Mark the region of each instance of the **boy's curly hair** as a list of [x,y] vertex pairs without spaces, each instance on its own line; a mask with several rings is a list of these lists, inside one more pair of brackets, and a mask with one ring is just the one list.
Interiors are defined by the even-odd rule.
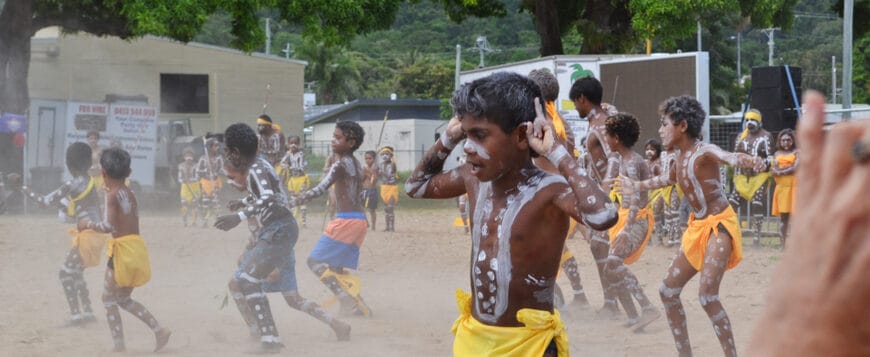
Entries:
[[357,150],[363,142],[365,133],[359,124],[353,121],[341,121],[336,124],[336,128],[342,131],[345,136],[346,140],[354,140],[355,144],[351,149],[351,153]]
[[609,116],[606,120],[605,127],[607,134],[617,137],[622,145],[630,149],[637,141],[639,137],[640,129],[637,119],[633,115],[626,113],[618,113],[615,115]]
[[693,97],[686,95],[671,97],[664,101],[659,107],[659,113],[663,116],[669,116],[675,126],[684,121],[687,122],[687,134],[693,138],[699,138],[701,135],[701,130],[706,117],[706,113],[701,104]]
[[258,147],[258,139],[256,134],[252,128],[246,124],[242,123],[237,123],[229,126],[224,133],[225,148],[224,157],[229,164],[236,168],[245,169],[251,166],[256,158]]

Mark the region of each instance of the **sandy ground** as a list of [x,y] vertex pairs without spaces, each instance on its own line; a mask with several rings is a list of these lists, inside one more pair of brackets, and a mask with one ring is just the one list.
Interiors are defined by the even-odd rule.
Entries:
[[[449,330],[456,315],[454,290],[468,287],[469,238],[451,223],[457,211],[445,209],[402,210],[398,211],[397,233],[370,232],[362,249],[360,274],[365,298],[374,311],[374,318],[350,317],[345,319],[353,326],[351,342],[337,342],[329,327],[287,306],[280,295],[271,295],[272,307],[287,355],[318,356],[449,356],[453,340]],[[173,331],[172,339],[162,354],[190,356],[242,355],[256,348],[233,304],[221,309],[227,283],[247,237],[244,225],[226,233],[210,228],[184,228],[179,219],[165,215],[143,215],[140,228],[149,248],[153,272],[151,283],[136,289],[132,297],[146,305],[162,324]],[[80,327],[63,327],[69,312],[57,276],[70,245],[65,226],[49,216],[0,216],[0,303],[0,356],[89,356],[110,354],[111,340],[100,299],[105,260],[100,266],[84,271],[99,322]],[[576,356],[667,356],[676,353],[664,318],[650,324],[645,333],[635,334],[621,327],[622,321],[596,321],[590,311],[564,311],[572,352]],[[764,303],[765,289],[779,253],[772,248],[747,249],[742,264],[726,274],[720,293],[734,327],[738,348],[745,349],[755,322]],[[698,356],[713,356],[722,354],[708,319],[697,301],[697,278],[689,283],[683,294],[694,351]],[[312,217],[313,224],[302,230],[296,249],[298,277],[302,295],[321,301],[329,297],[327,290],[302,263],[319,235],[322,213]],[[631,267],[657,306],[662,307],[656,290],[675,249],[653,246],[647,248],[642,259]],[[584,285],[593,306],[600,306],[603,297],[587,242],[574,238],[567,243],[579,258]],[[154,344],[153,335],[143,323],[122,311],[129,355],[150,354]],[[565,292],[571,291],[568,281],[561,277],[559,282]]]

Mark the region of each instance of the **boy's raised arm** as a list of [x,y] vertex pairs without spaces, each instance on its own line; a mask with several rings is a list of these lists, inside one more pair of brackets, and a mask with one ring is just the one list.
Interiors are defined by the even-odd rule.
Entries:
[[448,171],[442,171],[444,163],[452,150],[464,137],[459,119],[455,117],[450,120],[445,131],[440,138],[426,153],[415,169],[410,175],[405,184],[405,190],[407,195],[413,198],[449,198],[458,196],[466,193],[464,178],[467,173],[467,165],[463,165]]
[[638,190],[648,191],[672,185],[677,182],[676,175],[676,160],[670,160],[665,167],[665,170],[658,176],[642,181],[636,181],[627,177],[619,177],[620,183],[624,194],[628,195],[633,193]]
[[555,203],[574,219],[585,223],[597,230],[602,230],[612,227],[616,222],[618,218],[616,205],[611,201],[606,193],[601,190],[597,184],[584,174],[584,170],[568,152],[564,145],[556,143],[552,124],[545,118],[538,98],[535,98],[535,107],[537,114],[535,121],[532,125],[527,125],[526,132],[530,147],[538,153],[544,156],[557,167],[566,180],[571,189],[557,195]]
[[701,150],[712,155],[717,161],[739,168],[753,170],[757,172],[763,172],[767,169],[765,160],[759,157],[746,154],[726,151],[713,144],[706,144]]
[[41,196],[31,191],[29,187],[23,185],[22,190],[26,196],[31,199],[40,204],[41,207],[45,207],[50,205],[59,203],[61,205],[65,207],[68,205],[66,198],[72,188],[72,181],[65,181],[60,187],[48,194]]

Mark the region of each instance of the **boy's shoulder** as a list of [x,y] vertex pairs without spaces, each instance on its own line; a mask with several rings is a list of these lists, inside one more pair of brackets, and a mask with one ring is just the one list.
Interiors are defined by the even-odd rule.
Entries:
[[341,155],[338,161],[338,165],[350,176],[356,176],[361,170],[358,160],[351,154]]
[[535,195],[541,194],[544,188],[546,188],[552,185],[566,187],[568,186],[567,180],[564,176],[537,169],[535,172],[530,173],[527,180],[519,185],[520,192],[527,191]]

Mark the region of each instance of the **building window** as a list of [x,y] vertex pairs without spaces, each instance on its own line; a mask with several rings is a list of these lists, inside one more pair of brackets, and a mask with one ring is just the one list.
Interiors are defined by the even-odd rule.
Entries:
[[160,87],[161,113],[184,113],[209,114],[209,89],[208,91],[209,79],[207,74],[160,74]]

